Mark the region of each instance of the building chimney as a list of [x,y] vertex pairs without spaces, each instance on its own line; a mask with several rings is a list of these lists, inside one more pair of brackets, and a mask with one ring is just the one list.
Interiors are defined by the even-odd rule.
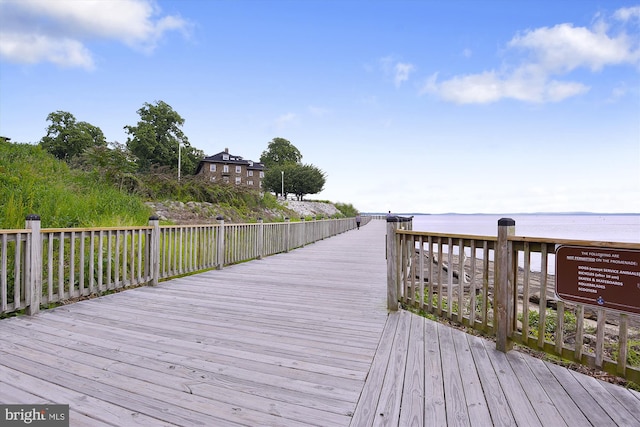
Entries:
[[227,148],[225,148],[224,151],[225,153],[229,153],[229,149]]

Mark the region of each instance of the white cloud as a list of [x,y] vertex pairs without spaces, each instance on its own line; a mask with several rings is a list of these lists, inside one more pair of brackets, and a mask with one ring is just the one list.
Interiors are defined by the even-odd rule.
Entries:
[[186,32],[190,24],[177,16],[160,16],[160,11],[152,0],[121,0],[117,1],[97,0],[76,1],[72,0],[25,0],[18,2],[0,1],[0,55],[13,62],[26,63],[49,62],[64,66],[91,68],[94,64],[91,53],[85,44],[92,40],[99,39],[114,40],[133,48],[152,53],[161,38],[166,32],[176,30]]
[[408,80],[411,72],[415,71],[415,66],[411,64],[407,63],[396,63],[394,69],[395,73],[394,78],[394,84],[398,87],[404,82]]
[[625,83],[621,83],[611,90],[611,94],[606,101],[610,103],[613,103],[626,96],[631,95],[640,96],[640,90],[637,86],[631,87]]
[[320,107],[309,105],[308,109],[311,115],[318,117],[323,117],[332,112],[328,109]]
[[[557,77],[566,75],[579,68],[585,68],[595,72],[609,66],[626,65],[640,65],[640,43],[637,38],[622,31],[614,36],[607,34],[608,24],[600,18],[592,28],[576,27],[570,24],[563,24],[526,31],[515,36],[507,45],[507,53],[513,53],[520,65],[513,67],[505,65],[499,70],[484,71],[480,73],[456,76],[440,81],[437,73],[429,77],[421,88],[420,94],[428,93],[435,95],[446,101],[463,104],[481,104],[497,102],[503,99],[513,99],[533,103],[556,102],[588,92],[590,87],[578,81],[562,80]],[[640,18],[640,7],[618,10],[614,15],[618,20],[629,21],[634,18]],[[519,58],[518,54],[523,52],[528,55],[525,59]]]
[[550,102],[558,102],[569,97],[587,92],[589,88],[583,84],[572,82],[564,82],[539,78],[520,72],[507,77],[501,76],[493,71],[478,74],[459,76],[438,83],[436,74],[432,75],[423,86],[421,93],[435,94],[444,100],[460,104],[483,104],[495,102],[506,98],[535,103]]
[[636,19],[640,20],[640,6],[633,6],[635,7],[622,8],[616,11],[613,15],[615,19],[625,22],[629,21],[635,18]]
[[275,121],[275,125],[277,129],[281,129],[285,127],[288,124],[294,122],[297,116],[293,113],[289,112],[278,117]]
[[630,64],[637,63],[640,58],[640,51],[637,40],[633,40],[624,33],[614,38],[609,37],[602,29],[591,30],[584,27],[574,27],[569,24],[562,24],[549,28],[545,27],[524,33],[513,38],[509,43],[509,47],[523,48],[531,51],[535,61],[551,73],[569,72],[579,67],[586,67],[594,71],[598,71],[608,65]]
[[12,33],[4,34],[0,32],[0,56],[4,57],[13,62],[18,62],[32,64],[43,61],[51,62],[57,65],[65,67],[80,67],[88,69],[93,68],[94,64],[91,54],[81,43],[75,40],[63,38],[61,39],[53,39],[45,35]]
[[413,64],[400,62],[391,56],[380,58],[380,64],[382,69],[385,74],[392,76],[395,86],[398,87],[404,82],[408,80],[411,73],[417,69]]

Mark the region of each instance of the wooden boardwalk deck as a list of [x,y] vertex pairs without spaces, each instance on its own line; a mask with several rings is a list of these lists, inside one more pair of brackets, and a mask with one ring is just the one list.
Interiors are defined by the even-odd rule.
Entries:
[[387,314],[384,251],[384,221],[373,221],[367,226],[286,254],[165,282],[156,287],[144,287],[43,312],[36,316],[0,320],[0,403],[62,403],[71,405],[71,426],[223,426],[227,425],[270,426],[329,426],[562,425],[577,426],[640,425],[640,394],[567,370],[513,351],[506,355],[495,351],[492,343],[406,312]]

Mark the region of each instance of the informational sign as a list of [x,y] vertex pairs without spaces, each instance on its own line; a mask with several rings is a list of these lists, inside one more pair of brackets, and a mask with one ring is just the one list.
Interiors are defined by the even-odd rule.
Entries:
[[556,251],[556,294],[563,300],[603,307],[630,313],[640,314],[640,251],[636,250],[610,249],[572,246],[560,246]]

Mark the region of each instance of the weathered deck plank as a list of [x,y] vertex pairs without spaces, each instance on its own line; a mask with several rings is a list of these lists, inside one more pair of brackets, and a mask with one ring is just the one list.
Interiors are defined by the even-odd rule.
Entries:
[[399,425],[419,425],[423,423],[425,406],[423,400],[425,393],[425,358],[424,354],[425,350],[425,342],[424,323],[420,317],[411,315],[410,337],[408,345],[407,365],[405,373],[400,416]]
[[469,414],[469,420],[472,426],[482,426],[491,425],[491,418],[483,391],[478,372],[478,368],[473,358],[469,343],[465,334],[452,333],[452,339],[454,344],[458,367],[460,374],[465,397],[467,410]]
[[43,312],[36,316],[0,320],[0,403],[69,403],[71,426],[268,425],[368,426],[523,425],[640,425],[640,394],[565,369],[522,354],[496,352],[494,343],[407,312],[386,313],[386,267],[384,257],[384,223],[375,221],[363,228],[284,254],[162,283],[156,287],[140,288]]
[[438,327],[438,333],[442,362],[442,367],[444,387],[444,393],[447,421],[447,425],[454,426],[470,426],[469,412],[466,403],[464,392],[463,382],[460,369],[458,369],[458,360],[456,356],[452,335],[452,328]]

